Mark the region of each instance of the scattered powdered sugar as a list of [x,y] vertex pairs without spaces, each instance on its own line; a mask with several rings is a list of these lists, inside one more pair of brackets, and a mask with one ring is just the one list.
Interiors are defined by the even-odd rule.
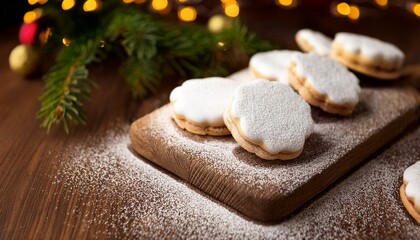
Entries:
[[296,37],[306,42],[313,48],[313,52],[322,56],[327,56],[330,54],[331,50],[332,40],[328,37],[321,33],[317,31],[314,31],[310,29],[302,29],[297,32]]
[[[398,195],[398,189],[401,183],[403,170],[420,158],[420,128],[374,159],[326,192],[320,197],[289,218],[280,223],[263,225],[244,218],[196,191],[180,180],[158,169],[144,160],[135,156],[129,149],[128,126],[121,126],[109,131],[104,137],[87,139],[90,145],[69,146],[65,156],[60,156],[60,163],[54,183],[64,189],[61,195],[63,201],[74,195],[80,200],[69,206],[67,215],[83,220],[82,231],[88,231],[91,238],[109,238],[210,239],[348,239],[368,239],[385,237],[396,239],[412,239],[420,236],[420,228],[410,218],[403,208]],[[85,214],[84,208],[89,209]]]
[[330,58],[322,57],[312,53],[310,54],[303,54],[294,56],[294,61],[296,64],[296,73],[301,77],[305,78],[306,80],[314,90],[320,94],[325,95],[331,102],[338,104],[347,104],[356,105],[359,100],[359,95],[361,90],[359,84],[359,79],[342,64]]

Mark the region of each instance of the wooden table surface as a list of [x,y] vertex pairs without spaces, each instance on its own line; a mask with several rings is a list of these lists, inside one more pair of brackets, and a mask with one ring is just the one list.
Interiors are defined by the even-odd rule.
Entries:
[[[95,196],[88,193],[82,196],[63,182],[53,181],[60,170],[61,163],[70,159],[66,151],[73,146],[92,146],[92,140],[104,136],[108,130],[118,125],[127,125],[131,122],[167,102],[169,92],[176,85],[176,80],[167,79],[157,93],[144,100],[133,100],[123,84],[123,78],[117,74],[118,63],[109,62],[104,67],[95,67],[92,71],[92,77],[100,86],[93,91],[92,101],[87,104],[88,125],[75,128],[71,135],[67,135],[60,130],[53,130],[48,136],[44,129],[39,128],[40,122],[34,118],[39,108],[38,98],[42,92],[44,83],[38,79],[32,80],[24,80],[10,71],[8,65],[8,56],[12,48],[18,44],[16,30],[9,30],[2,33],[0,39],[0,235],[0,239],[15,238],[48,238],[125,237],[142,237],[164,236],[174,238],[193,236],[187,234],[183,235],[180,231],[191,233],[214,232],[222,232],[218,237],[270,237],[263,233],[271,231],[272,226],[264,226],[257,223],[251,223],[261,228],[259,235],[248,235],[245,228],[239,235],[223,234],[223,227],[201,222],[175,221],[168,224],[162,219],[162,227],[157,220],[153,226],[146,224],[153,212],[153,205],[149,206],[136,227],[123,227],[121,220],[116,220],[106,213],[92,218],[94,214],[117,211],[126,203],[111,198],[100,201],[95,205],[85,205],[82,200]],[[311,27],[322,31],[331,36],[338,31],[352,31],[378,37],[398,45],[406,54],[408,64],[420,63],[420,19],[416,19],[399,10],[386,10],[355,23],[344,19],[332,18],[325,15],[307,14],[302,10],[280,11],[272,11],[262,14],[267,9],[243,9],[243,19],[249,27],[263,37],[284,48],[297,49],[293,37],[298,28]],[[385,153],[378,155],[381,160],[394,154],[409,153],[413,156],[420,157],[420,149],[417,145],[401,143],[420,142],[418,130],[400,139],[400,143],[389,150],[383,149]],[[333,199],[335,193],[339,197],[340,191],[334,189],[342,185],[350,185],[345,178],[342,183],[335,185],[316,199],[314,203],[304,207],[303,212],[317,212],[316,208],[326,195]],[[390,234],[396,236],[401,233],[391,227],[389,231],[379,231],[372,235],[363,235],[363,232],[348,232],[352,236],[378,237],[382,234]],[[227,225],[236,226],[235,222],[248,221],[230,210],[226,210],[230,221]],[[278,234],[273,236],[304,237],[305,228],[291,228],[291,232],[285,235]],[[366,172],[375,167],[374,160],[353,173]],[[217,204],[203,195],[198,195],[200,204]],[[333,234],[337,230],[337,225],[324,232]],[[178,183],[180,181],[172,176],[167,179]],[[195,191],[183,184],[184,191]],[[416,226],[407,216],[407,224]],[[418,84],[418,79],[409,79],[411,83]],[[398,236],[416,236],[407,233]],[[174,204],[171,211],[177,211]],[[368,226],[366,231],[373,232]],[[167,235],[165,228],[172,234]],[[162,210],[156,206],[156,211]],[[402,215],[403,209],[398,209]]]

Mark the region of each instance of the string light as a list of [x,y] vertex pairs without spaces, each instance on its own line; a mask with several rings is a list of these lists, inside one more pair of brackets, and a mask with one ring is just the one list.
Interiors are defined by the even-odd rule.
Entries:
[[360,11],[358,7],[354,5],[351,5],[350,8],[350,14],[349,12],[348,17],[352,20],[358,20],[360,16]]
[[28,2],[30,5],[34,5],[38,3],[38,0],[28,0]]
[[38,0],[38,3],[42,5],[48,2],[48,0]]
[[237,17],[239,14],[239,6],[237,2],[235,2],[233,3],[227,4],[224,10],[226,15],[230,17]]
[[64,11],[72,9],[75,5],[75,0],[63,0],[63,1],[61,5],[61,6]]
[[188,22],[194,21],[196,19],[197,13],[196,9],[194,7],[188,6],[190,7],[183,7],[178,10],[178,17],[181,21]]
[[386,7],[388,4],[388,0],[375,0],[375,2],[378,6],[382,7]]
[[67,47],[71,45],[71,40],[69,38],[65,37],[62,39],[63,46],[64,45]]
[[124,2],[122,3],[129,4],[134,2],[134,0],[133,0],[121,0]]
[[98,10],[101,6],[101,2],[98,0],[87,0],[83,5],[83,10],[86,12],[92,12]]
[[24,23],[31,23],[35,21],[41,17],[42,13],[42,9],[38,8],[35,9],[31,11],[27,11],[29,12],[25,13],[23,19]]
[[342,2],[338,4],[336,8],[338,13],[342,15],[346,16],[350,14],[350,7],[347,3],[343,2]]
[[420,3],[415,3],[412,8],[413,13],[418,17],[420,17]]
[[295,5],[295,1],[293,0],[277,0],[277,3],[282,6],[287,7],[293,7]]
[[161,11],[165,10],[168,6],[169,5],[168,0],[153,0],[151,4],[152,8],[157,11]]

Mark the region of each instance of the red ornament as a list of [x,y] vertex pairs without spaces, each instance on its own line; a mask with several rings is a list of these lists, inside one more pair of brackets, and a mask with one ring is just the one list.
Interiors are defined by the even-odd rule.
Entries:
[[30,23],[26,23],[21,26],[19,33],[19,39],[22,44],[33,45],[37,42],[38,38],[38,34],[37,34],[39,29],[39,25],[37,22],[34,22]]

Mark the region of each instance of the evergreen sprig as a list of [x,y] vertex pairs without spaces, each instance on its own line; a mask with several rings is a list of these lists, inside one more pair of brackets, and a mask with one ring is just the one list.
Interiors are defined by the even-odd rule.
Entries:
[[[217,34],[210,33],[206,28],[191,24],[174,25],[154,19],[148,14],[137,9],[122,8],[111,11],[96,28],[96,33],[92,35],[92,28],[80,33],[69,47],[64,47],[57,60],[57,64],[45,75],[46,87],[41,99],[41,109],[38,114],[38,118],[44,119],[41,126],[50,130],[54,124],[62,125],[67,133],[71,123],[83,125],[86,121],[86,115],[83,109],[83,103],[89,100],[91,87],[94,82],[88,78],[88,65],[93,62],[103,60],[109,52],[99,47],[101,41],[105,41],[108,48],[113,52],[119,53],[123,52],[123,59],[120,70],[126,79],[127,85],[135,97],[144,97],[148,93],[155,90],[162,78],[166,75],[177,75],[182,79],[212,76],[222,76],[246,66],[250,55],[256,52],[271,49],[268,43],[259,39],[236,21],[232,26]],[[92,37],[86,39],[86,35]]]
[[90,98],[91,87],[93,82],[88,79],[89,72],[87,68],[88,64],[99,61],[103,55],[100,48],[98,39],[85,40],[81,43],[75,42],[72,47],[64,48],[59,55],[57,61],[58,63],[52,67],[44,77],[46,81],[46,85],[44,93],[40,98],[41,104],[41,108],[36,117],[43,119],[41,126],[45,128],[49,131],[54,124],[62,124],[65,130],[68,134],[70,121],[76,124],[85,124],[86,120],[86,115],[82,104]]

